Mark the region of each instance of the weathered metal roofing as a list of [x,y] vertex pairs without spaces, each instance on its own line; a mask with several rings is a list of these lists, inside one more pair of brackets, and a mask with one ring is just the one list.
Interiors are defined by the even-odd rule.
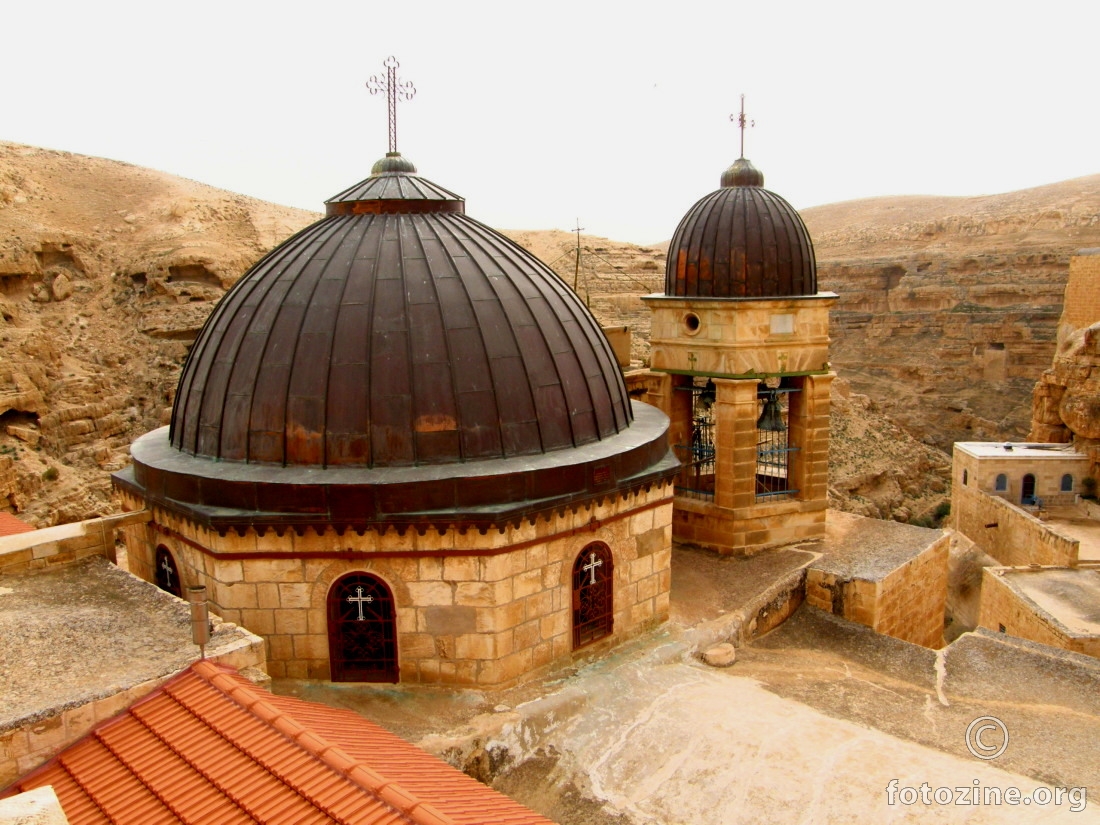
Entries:
[[252,685],[231,670],[202,660],[11,787],[12,793],[52,784],[71,825],[178,823],[355,823],[362,825],[554,825],[550,821],[351,712],[271,694]]
[[666,267],[665,295],[679,297],[754,298],[804,296],[817,294],[816,263],[812,241],[800,215],[785,199],[763,187],[763,175],[742,157],[721,176],[722,187],[699,200],[682,219],[670,243]]
[[219,303],[196,340],[182,374],[172,415],[171,444],[185,453],[236,462],[282,465],[392,467],[497,459],[569,449],[609,437],[631,426],[632,408],[613,352],[592,314],[554,272],[509,239],[463,214],[461,198],[406,171],[385,171],[336,196],[328,203],[339,210],[287,240],[254,266]]

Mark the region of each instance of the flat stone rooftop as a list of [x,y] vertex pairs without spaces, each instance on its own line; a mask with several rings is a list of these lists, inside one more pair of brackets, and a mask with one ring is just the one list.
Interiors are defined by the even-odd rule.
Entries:
[[1000,442],[956,442],[955,447],[976,457],[1026,458],[1039,459],[1047,458],[1056,459],[1076,458],[1087,459],[1087,454],[1077,452],[1070,444]]
[[[190,605],[98,557],[92,557],[76,563],[0,577],[0,731],[24,725],[178,672],[199,658],[199,649],[191,641]],[[208,657],[263,642],[244,629],[213,617],[215,630],[207,647]]]
[[877,519],[868,518],[829,509],[826,525],[826,534],[823,541],[807,546],[820,553],[822,557],[812,564],[814,569],[846,579],[880,580],[922,552],[945,536],[944,531]]
[[1100,570],[1080,568],[1048,568],[1034,569],[1018,568],[999,571],[1004,581],[1025,598],[1052,617],[1072,634],[1091,635],[1100,634]]

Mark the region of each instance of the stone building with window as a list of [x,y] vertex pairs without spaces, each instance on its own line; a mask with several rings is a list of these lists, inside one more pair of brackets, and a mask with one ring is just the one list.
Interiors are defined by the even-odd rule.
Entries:
[[126,509],[148,509],[151,519],[125,529],[131,570],[171,591],[205,584],[214,611],[266,638],[270,675],[340,681],[391,681],[501,686],[582,653],[599,652],[668,618],[674,477],[678,471],[664,412],[631,399],[609,343],[589,311],[550,269],[506,238],[465,215],[464,199],[419,176],[410,162],[393,151],[375,165],[369,178],[328,200],[326,217],[284,242],[255,265],[223,298],[198,336],[181,375],[170,424],[135,441],[132,465],[113,477]]
[[730,553],[752,553],[772,545],[824,535],[827,495],[831,369],[829,363],[829,310],[838,296],[818,291],[813,243],[797,211],[781,197],[763,187],[763,175],[743,156],[721,175],[721,188],[699,200],[685,215],[672,238],[668,252],[664,293],[643,298],[652,312],[650,374],[643,379],[647,398],[670,416],[670,442],[684,465],[675,483],[674,534],[676,539]]

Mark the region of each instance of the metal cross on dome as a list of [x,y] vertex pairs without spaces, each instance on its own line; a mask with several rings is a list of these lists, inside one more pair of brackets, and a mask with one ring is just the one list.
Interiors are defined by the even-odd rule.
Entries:
[[357,621],[363,621],[366,619],[363,609],[363,604],[373,602],[373,597],[369,595],[363,596],[363,586],[356,586],[356,595],[346,597],[347,602],[357,603],[358,611]]
[[384,78],[379,75],[374,75],[367,81],[366,86],[372,94],[386,93],[388,102],[389,152],[396,153],[396,104],[399,97],[404,100],[411,100],[416,92],[413,82],[399,81],[396,74],[400,64],[394,56],[389,56],[383,64],[387,71]]
[[730,120],[738,123],[740,131],[740,157],[744,159],[744,141],[746,128],[750,128],[755,126],[755,121],[746,119],[744,106],[745,94],[740,94],[741,106],[740,114],[730,114]]
[[590,572],[590,584],[593,585],[596,583],[596,569],[604,563],[594,552],[590,554],[590,562],[581,568],[586,572]]

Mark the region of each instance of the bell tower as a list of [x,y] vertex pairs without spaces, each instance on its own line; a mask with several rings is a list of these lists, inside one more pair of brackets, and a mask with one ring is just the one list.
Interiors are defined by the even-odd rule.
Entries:
[[816,265],[811,238],[797,211],[778,195],[763,188],[763,174],[742,156],[721,176],[721,188],[699,200],[682,219],[669,246],[664,293],[644,297],[652,313],[650,400],[670,415],[670,442],[683,464],[675,489],[673,531],[675,539],[728,553],[754,553],[766,547],[824,535],[827,500],[830,400],[829,311],[838,296],[817,290]]

